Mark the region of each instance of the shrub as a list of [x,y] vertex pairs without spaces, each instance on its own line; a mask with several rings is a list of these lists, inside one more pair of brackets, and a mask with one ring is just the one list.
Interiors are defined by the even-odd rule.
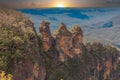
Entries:
[[12,75],[10,74],[6,74],[5,70],[4,72],[3,70],[0,74],[0,80],[12,80]]

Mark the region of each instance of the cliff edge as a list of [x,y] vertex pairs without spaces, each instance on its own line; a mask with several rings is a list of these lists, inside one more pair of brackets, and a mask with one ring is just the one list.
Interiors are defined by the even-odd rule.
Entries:
[[7,72],[7,73],[11,73],[13,76],[13,80],[35,80],[37,79],[44,80],[45,70],[45,68],[41,65],[42,59],[40,55],[40,51],[38,43],[37,35],[34,28],[34,25],[31,20],[26,17],[26,16],[19,12],[17,12],[13,10],[8,9],[0,8],[0,70],[3,70]]

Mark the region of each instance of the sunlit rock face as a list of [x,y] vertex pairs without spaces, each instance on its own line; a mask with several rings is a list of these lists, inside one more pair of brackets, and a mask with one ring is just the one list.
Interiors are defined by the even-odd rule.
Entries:
[[[61,23],[59,27],[55,30],[53,34],[54,42],[54,48],[57,52],[58,56],[59,55],[55,62],[57,61],[64,62],[65,62],[65,65],[70,67],[72,72],[76,72],[75,73],[73,77],[68,76],[66,80],[70,79],[71,77],[71,80],[77,78],[76,80],[79,78],[79,79],[86,80],[105,80],[109,78],[110,78],[114,80],[119,78],[114,75],[115,74],[117,75],[116,69],[117,69],[118,62],[117,51],[115,48],[109,47],[105,47],[100,43],[95,43],[91,45],[90,43],[86,44],[86,47],[83,43],[83,33],[80,27],[76,25],[71,28],[70,31],[68,30],[66,25],[63,23]],[[48,36],[45,36],[44,37],[46,40],[46,37],[49,38],[50,43],[51,42],[50,38],[52,37],[50,32],[48,28],[47,28],[45,28],[46,30],[44,30],[45,32],[43,32],[41,31],[40,33],[44,33],[46,32]],[[67,69],[63,66],[64,65],[59,65],[58,69],[62,70]],[[71,74],[70,71],[66,72],[66,73],[70,75]],[[46,45],[43,41],[43,46]],[[50,55],[50,53],[48,50],[48,55]],[[49,45],[49,47],[52,47],[52,45]],[[59,73],[61,72],[57,72],[55,71],[55,73]],[[53,77],[53,74],[48,74],[48,75],[52,75]],[[51,52],[55,54],[56,52]],[[56,70],[57,69],[53,69],[53,71]],[[76,66],[76,68],[72,67],[75,66]],[[110,73],[113,72],[114,72],[114,74]],[[47,31],[47,29],[48,29],[48,33]],[[56,56],[53,57],[56,58]],[[61,66],[63,67],[61,69]],[[52,78],[50,76],[48,77]],[[78,75],[80,76],[75,76]],[[44,34],[40,34],[42,35]],[[82,71],[81,69],[82,67]],[[77,62],[78,61],[80,62]],[[73,64],[74,63],[76,64]]]
[[60,60],[65,61],[63,60],[67,59],[67,57],[71,57],[72,58],[74,56],[73,53],[69,52],[72,50],[72,38],[71,40],[72,35],[67,29],[65,25],[66,24],[61,23],[61,26],[60,24],[59,29],[58,29],[54,32],[55,42],[56,40],[55,46],[58,51],[60,56],[59,55],[60,59]]
[[77,26],[73,26],[71,30],[72,36],[72,41],[73,39],[72,45],[73,43],[73,49],[75,53],[75,54],[80,55],[82,52],[84,47],[83,46],[83,33],[80,27],[76,25]]
[[78,43],[80,43],[81,44],[83,40],[83,32],[80,27],[80,26],[75,25],[75,27],[74,25],[71,29],[71,32],[75,42]]
[[69,30],[68,31],[65,24],[63,23],[61,23],[58,29],[54,32],[55,41],[55,43],[56,41],[55,46],[58,51],[60,56],[59,57],[61,61],[67,60],[68,58],[72,58],[81,54],[82,52],[82,47],[81,49],[82,45],[82,38],[83,34],[82,36],[82,31],[80,27],[76,26],[75,26],[71,29],[71,33]]
[[43,44],[43,49],[46,51],[50,49],[50,48],[53,44],[53,39],[51,34],[49,25],[50,23],[46,21],[42,21],[39,28],[40,33]]
[[[50,32],[49,25],[50,23],[46,21],[42,21],[39,28],[41,38],[43,42],[43,49],[46,51],[50,49],[50,47],[53,47],[53,43],[56,50],[58,51],[59,55],[59,57],[60,61],[64,61],[68,59],[69,58],[73,58],[77,56],[80,56],[82,52],[84,47],[82,46],[84,46],[82,42],[83,40],[83,34],[81,28],[78,26],[77,25],[72,27],[73,28],[69,31],[64,23],[61,23],[57,30],[54,31],[53,36],[52,38],[52,36]],[[54,42],[53,42],[53,38],[54,36]]]

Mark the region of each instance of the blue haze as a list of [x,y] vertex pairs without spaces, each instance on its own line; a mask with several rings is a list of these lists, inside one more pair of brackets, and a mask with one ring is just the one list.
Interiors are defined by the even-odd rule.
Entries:
[[53,34],[53,31],[58,27],[61,22],[64,22],[67,26],[69,30],[73,25],[80,25],[84,33],[85,38],[84,39],[85,42],[88,42],[99,41],[103,43],[106,43],[111,44],[118,47],[120,46],[120,14],[120,8],[58,8],[40,9],[36,8],[38,9],[32,8],[34,9],[18,9],[18,11],[20,11],[24,13],[29,17],[31,18],[31,20],[35,23],[35,27],[38,33],[38,28],[41,21],[43,20],[47,20],[51,22],[50,27],[51,30]]

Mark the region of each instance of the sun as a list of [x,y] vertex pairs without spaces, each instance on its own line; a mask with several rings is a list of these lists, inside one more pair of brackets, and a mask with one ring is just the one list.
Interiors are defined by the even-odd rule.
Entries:
[[66,6],[63,4],[57,4],[56,7],[64,8]]

